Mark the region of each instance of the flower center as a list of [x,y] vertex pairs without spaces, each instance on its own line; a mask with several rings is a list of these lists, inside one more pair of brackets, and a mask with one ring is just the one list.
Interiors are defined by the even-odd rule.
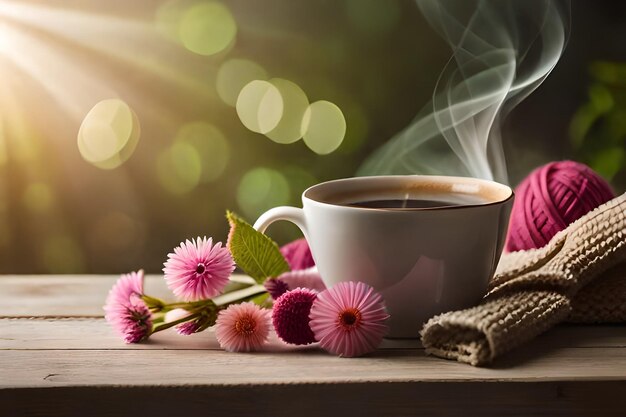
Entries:
[[248,335],[252,334],[255,330],[256,324],[255,320],[248,316],[243,316],[238,319],[235,323],[235,329],[239,334]]
[[149,322],[150,322],[151,316],[149,311],[146,307],[142,306],[138,306],[133,309],[127,309],[131,320],[135,322],[138,326],[142,327],[147,327]]
[[196,273],[200,275],[203,274],[206,270],[206,266],[202,263],[198,263],[198,264],[196,268]]
[[349,308],[340,312],[339,317],[339,322],[345,330],[349,330],[357,326],[361,319],[361,314],[359,310],[355,308]]

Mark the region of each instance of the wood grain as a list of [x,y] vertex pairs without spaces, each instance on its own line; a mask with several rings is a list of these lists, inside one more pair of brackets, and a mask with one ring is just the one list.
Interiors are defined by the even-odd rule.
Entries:
[[[160,416],[222,414],[230,416],[292,415],[303,416],[335,415],[514,416],[542,415],[591,416],[623,416],[626,402],[626,326],[560,326],[501,358],[491,368],[479,368],[426,356],[416,340],[387,340],[379,351],[368,357],[345,359],[326,354],[314,345],[302,348],[286,346],[274,336],[264,351],[252,354],[237,354],[221,351],[211,331],[187,337],[180,336],[171,330],[156,335],[147,343],[124,345],[102,318],[102,303],[117,276],[0,276],[0,416],[92,416],[143,415]],[[147,292],[165,299],[169,294],[161,276],[149,276],[146,281]]]
[[[102,306],[110,289],[119,277],[118,275],[92,275],[88,276],[74,275],[58,275],[52,276],[27,275],[1,276],[0,281],[0,317],[103,317]],[[173,300],[173,295],[167,288],[162,275],[147,275],[145,279],[145,292],[151,295],[166,300]],[[242,275],[234,275],[232,280],[245,282],[251,279]]]
[[37,388],[61,386],[94,386],[207,385],[227,386],[234,385],[295,384],[390,382],[420,382],[503,381],[512,382],[567,381],[623,381],[626,364],[626,350],[617,348],[602,348],[590,349],[562,348],[547,351],[543,355],[503,362],[494,368],[477,368],[450,361],[444,361],[413,350],[387,350],[365,357],[350,359],[334,357],[318,350],[301,351],[296,353],[280,352],[265,352],[246,354],[231,353],[223,351],[179,350],[43,350],[6,350],[1,353],[0,365],[4,372],[0,376],[0,388]]
[[[72,318],[56,319],[34,318],[0,318],[0,349],[118,349],[150,350],[157,349],[220,349],[211,330],[188,336],[180,336],[172,329],[156,334],[146,343],[125,345],[102,318]],[[588,325],[562,325],[540,336],[525,348],[550,349],[562,347],[581,348],[606,347],[619,347],[626,348],[626,327],[615,325],[592,326]],[[422,349],[418,340],[383,340],[382,349],[406,348]],[[279,343],[273,336],[274,345]]]

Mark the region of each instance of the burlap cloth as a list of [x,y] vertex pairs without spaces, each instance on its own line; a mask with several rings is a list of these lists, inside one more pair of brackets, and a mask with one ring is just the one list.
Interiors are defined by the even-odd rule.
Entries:
[[481,304],[473,308],[445,313],[434,317],[425,324],[421,332],[422,342],[428,354],[468,363],[477,366],[489,364],[496,357],[535,337],[560,322],[567,321],[591,323],[626,322],[626,193],[606,203],[583,217],[558,234],[543,248],[512,253],[503,255],[495,275],[490,284],[489,291]]

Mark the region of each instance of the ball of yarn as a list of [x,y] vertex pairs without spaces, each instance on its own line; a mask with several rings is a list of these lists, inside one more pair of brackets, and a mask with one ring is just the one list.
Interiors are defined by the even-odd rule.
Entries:
[[538,248],[546,245],[555,234],[564,229],[570,224],[602,204],[614,198],[614,194],[608,183],[589,167],[581,163],[570,161],[560,161],[547,164],[536,169],[518,185],[515,191],[516,195],[510,221],[506,245],[506,250],[510,252]]

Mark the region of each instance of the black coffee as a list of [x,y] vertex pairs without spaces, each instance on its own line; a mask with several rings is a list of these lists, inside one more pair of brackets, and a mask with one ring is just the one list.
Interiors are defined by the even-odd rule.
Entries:
[[390,199],[386,200],[376,200],[362,201],[346,204],[352,207],[369,208],[392,209],[418,209],[423,208],[446,207],[460,205],[458,204],[449,202],[423,199]]

